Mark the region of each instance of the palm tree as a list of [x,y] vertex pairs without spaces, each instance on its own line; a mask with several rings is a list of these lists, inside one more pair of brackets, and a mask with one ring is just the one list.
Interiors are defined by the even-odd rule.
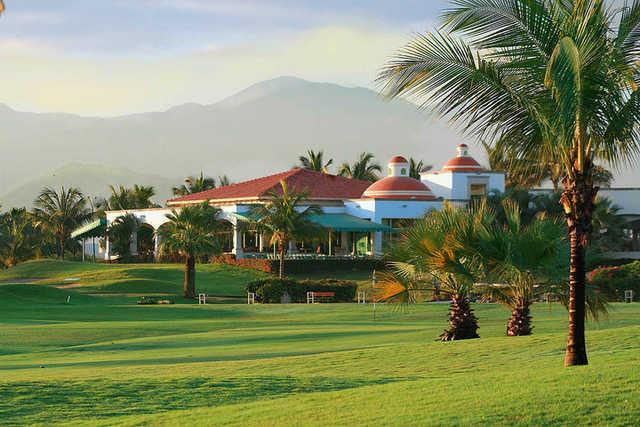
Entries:
[[14,208],[0,216],[0,266],[7,267],[13,267],[18,263],[29,259],[34,256],[39,245],[39,234],[34,222],[31,214],[24,208]]
[[399,241],[394,248],[390,266],[392,274],[384,276],[380,284],[380,295],[382,299],[391,299],[424,287],[435,279],[439,285],[439,291],[449,295],[451,299],[449,315],[449,327],[439,337],[444,341],[477,338],[478,323],[470,304],[469,296],[474,284],[481,275],[481,264],[476,252],[472,249],[475,236],[485,217],[483,212],[474,208],[471,212],[464,209],[457,209],[446,203],[441,211],[431,211],[426,217],[415,222],[411,228],[403,232]]
[[155,191],[152,186],[145,186],[136,184],[131,189],[120,185],[117,188],[111,185],[109,186],[111,194],[106,203],[107,210],[119,210],[142,209],[157,207],[160,207],[152,201]]
[[409,176],[415,179],[421,180],[420,173],[423,172],[427,172],[432,169],[432,165],[427,165],[421,160],[417,160],[412,157],[409,160]]
[[184,257],[185,264],[184,269],[184,276],[183,293],[185,298],[196,298],[196,261],[198,257],[215,254],[220,250],[217,245],[216,233],[220,224],[217,218],[221,211],[205,202],[199,205],[183,207],[179,211],[174,210],[166,216],[170,221],[160,229],[161,243],[161,248],[163,252],[179,254]]
[[215,188],[216,184],[215,179],[210,177],[205,177],[202,171],[199,176],[190,176],[184,179],[184,183],[178,187],[174,187],[172,190],[175,196],[182,196],[186,195],[200,192]]
[[534,301],[535,297],[541,294],[548,284],[556,285],[562,282],[560,276],[567,269],[561,254],[564,248],[564,242],[562,238],[562,226],[556,222],[539,215],[527,225],[523,220],[520,208],[516,202],[506,198],[502,204],[505,219],[504,223],[493,221],[491,226],[478,228],[477,254],[482,260],[485,271],[485,282],[496,283],[480,285],[480,290],[508,307],[511,311],[511,317],[507,325],[507,336],[530,335],[532,330],[530,311],[530,306]]
[[374,182],[380,177],[378,175],[382,170],[381,166],[378,163],[374,162],[374,155],[371,153],[363,152],[353,164],[344,163],[340,166],[338,174],[349,178]]
[[129,262],[132,256],[131,245],[131,241],[132,235],[138,233],[141,223],[135,215],[129,213],[118,217],[109,226],[106,233],[110,241],[113,252],[119,255],[121,261],[125,262]]
[[71,232],[78,227],[91,216],[91,212],[87,207],[87,201],[80,190],[76,188],[70,188],[66,189],[63,185],[58,193],[53,189],[48,187],[42,190],[39,196],[34,203],[35,207],[33,213],[36,219],[36,224],[46,232],[50,233],[57,240],[57,253],[60,258],[64,259],[66,246],[66,242],[70,237]]
[[284,273],[284,254],[289,241],[297,239],[309,238],[317,234],[318,230],[316,225],[311,220],[311,216],[322,212],[318,206],[305,206],[308,194],[304,192],[289,192],[285,182],[281,181],[281,191],[272,191],[268,193],[270,201],[265,204],[252,207],[249,217],[255,219],[256,226],[270,235],[270,244],[278,246],[279,260],[279,277],[282,278]]
[[388,98],[407,96],[415,99],[424,107],[432,107],[470,133],[494,146],[499,140],[509,145],[522,158],[556,159],[563,168],[563,194],[561,200],[568,228],[570,242],[569,305],[569,327],[564,366],[587,364],[585,325],[586,249],[592,225],[594,203],[598,188],[594,184],[594,161],[599,160],[615,165],[628,161],[639,152],[640,88],[640,2],[626,3],[614,11],[599,0],[465,0],[455,1],[445,13],[442,31],[420,35],[410,42],[381,70],[378,80]]
[[228,177],[227,175],[221,175],[219,176],[218,177],[218,186],[221,187],[227,186],[232,184],[232,183]]
[[317,152],[313,150],[308,150],[306,155],[299,156],[300,168],[307,169],[324,173],[328,173],[328,169],[333,163],[333,159],[330,159],[325,162],[324,159],[324,153],[322,149]]

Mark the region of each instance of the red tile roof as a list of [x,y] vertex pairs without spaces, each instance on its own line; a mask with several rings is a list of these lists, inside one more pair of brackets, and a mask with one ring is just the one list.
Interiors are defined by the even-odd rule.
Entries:
[[243,200],[253,200],[267,198],[270,191],[281,192],[280,181],[285,180],[288,190],[298,192],[308,191],[310,200],[338,200],[354,198],[360,198],[371,183],[364,181],[298,168],[287,171],[243,182],[171,199],[166,202],[170,205],[177,205],[205,201],[209,200],[214,201],[227,202]]
[[363,195],[364,198],[383,199],[402,199],[425,200],[435,200],[436,198],[429,187],[420,181],[409,177],[387,177],[374,183],[367,188]]

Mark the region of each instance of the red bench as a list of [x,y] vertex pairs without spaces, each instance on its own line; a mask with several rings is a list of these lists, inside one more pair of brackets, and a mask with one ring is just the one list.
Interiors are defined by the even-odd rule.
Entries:
[[308,303],[322,302],[322,299],[327,300],[334,297],[335,296],[335,292],[319,292],[309,291],[311,292],[307,292],[307,303],[310,304]]

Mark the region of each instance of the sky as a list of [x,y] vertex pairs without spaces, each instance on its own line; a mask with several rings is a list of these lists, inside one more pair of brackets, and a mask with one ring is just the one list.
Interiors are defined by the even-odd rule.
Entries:
[[351,86],[371,87],[377,70],[387,58],[416,32],[432,28],[446,2],[437,0],[54,0],[5,0],[7,10],[0,20],[0,61],[4,78],[0,79],[0,102],[22,111],[49,112],[65,112],[94,116],[110,116],[147,111],[157,111],[188,102],[208,104],[218,101],[256,82],[283,75],[290,75],[314,81],[325,81]]

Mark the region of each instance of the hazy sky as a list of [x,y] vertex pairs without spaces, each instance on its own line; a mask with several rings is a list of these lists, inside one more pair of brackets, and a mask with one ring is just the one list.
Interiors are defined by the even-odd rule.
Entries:
[[0,60],[3,77],[0,81],[0,101],[18,109],[30,111],[60,111],[91,115],[109,115],[162,109],[185,102],[212,103],[255,82],[281,75],[292,75],[315,81],[328,81],[348,85],[370,86],[377,69],[392,52],[410,37],[411,33],[432,27],[446,2],[432,0],[66,0],[5,0],[7,10],[0,20]]

